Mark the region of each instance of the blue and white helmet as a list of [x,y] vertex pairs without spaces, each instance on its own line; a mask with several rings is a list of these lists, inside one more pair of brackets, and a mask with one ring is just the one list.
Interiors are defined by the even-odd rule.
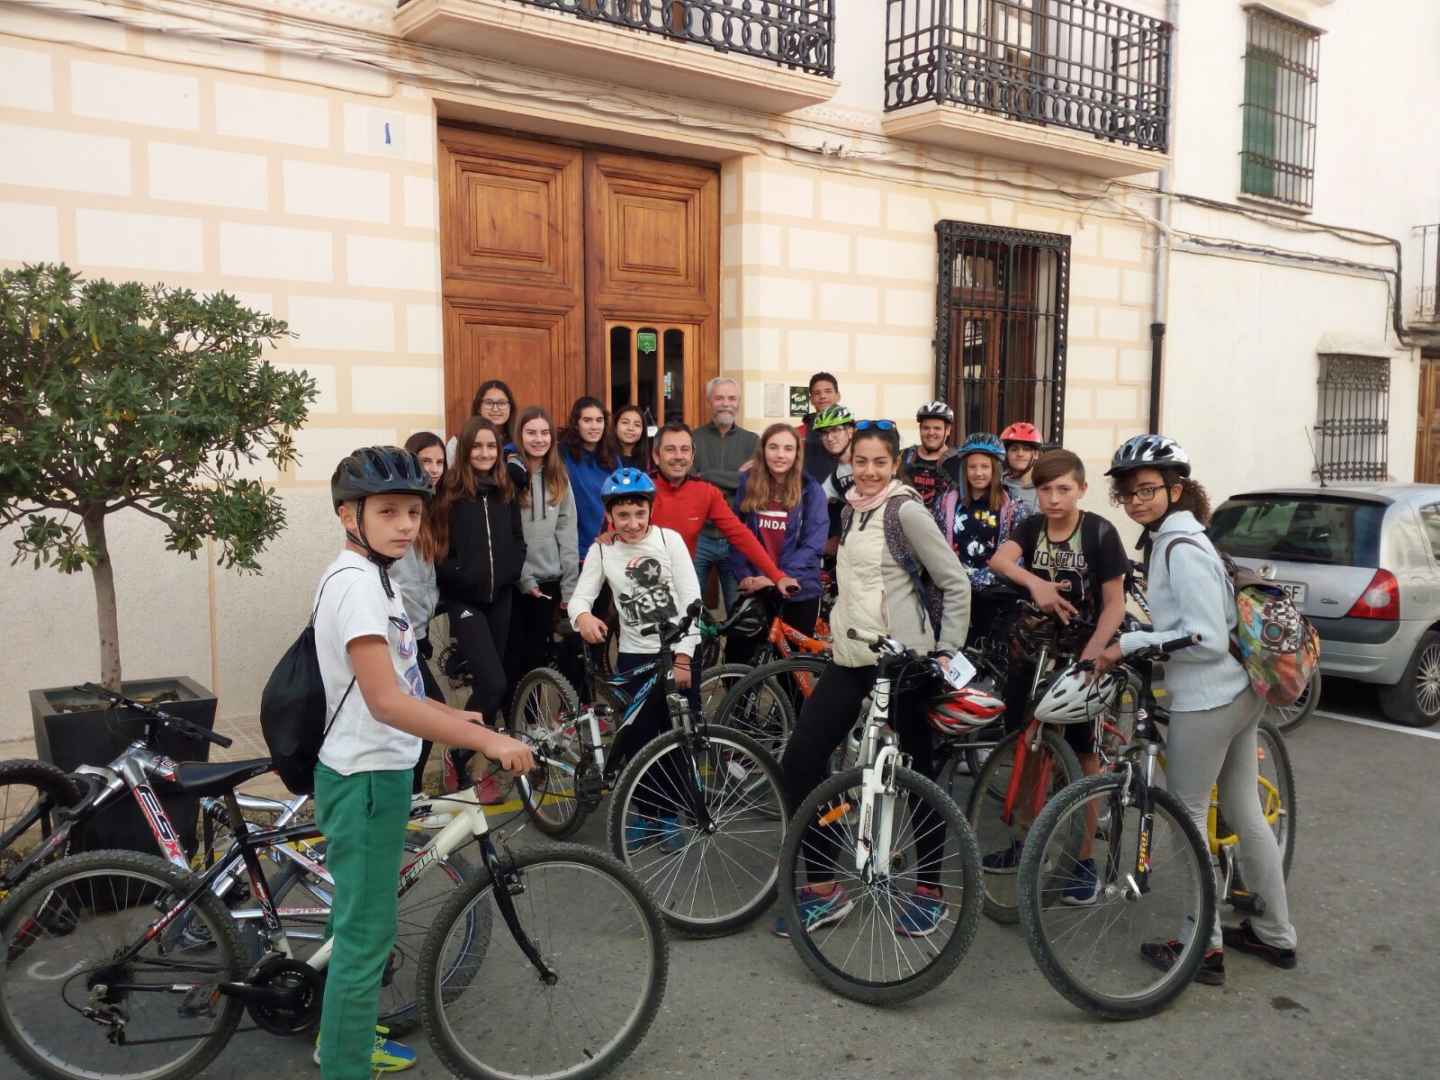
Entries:
[[639,469],[627,466],[619,468],[604,480],[601,490],[601,500],[607,507],[611,501],[623,497],[639,497],[653,502],[656,494],[656,488],[650,477]]
[[1116,450],[1106,475],[1113,477],[1145,468],[1158,469],[1172,469],[1184,478],[1191,474],[1191,462],[1189,456],[1182,446],[1175,440],[1159,434],[1142,434],[1130,438]]
[[957,454],[962,458],[975,453],[980,453],[988,455],[1000,462],[1005,461],[1005,448],[997,436],[991,433],[983,432],[977,432],[970,435],[962,446],[958,449]]

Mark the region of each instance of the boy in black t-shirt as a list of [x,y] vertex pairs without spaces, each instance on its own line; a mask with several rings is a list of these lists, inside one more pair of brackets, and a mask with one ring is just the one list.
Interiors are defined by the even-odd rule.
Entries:
[[[1069,450],[1055,450],[1043,456],[1033,470],[1039,513],[1024,520],[992,557],[988,565],[993,572],[1028,590],[1035,604],[1067,625],[1076,617],[1096,624],[1079,658],[1097,661],[1117,632],[1125,615],[1124,580],[1129,567],[1128,555],[1116,529],[1106,518],[1080,510],[1079,503],[1086,491],[1085,472],[1081,459]],[[1034,664],[1017,657],[1011,663],[1006,689],[1006,719],[1010,730],[1022,729],[1030,718],[1029,697],[1036,673]],[[1072,724],[1065,727],[1065,737],[1075,751],[1087,776],[1098,772],[1099,762],[1092,724]],[[1084,858],[1078,879],[1061,897],[1071,904],[1091,903],[1098,894],[1098,882],[1091,867],[1089,875],[1083,876]],[[1019,850],[986,854],[985,869],[993,871],[1005,860],[1018,861]]]

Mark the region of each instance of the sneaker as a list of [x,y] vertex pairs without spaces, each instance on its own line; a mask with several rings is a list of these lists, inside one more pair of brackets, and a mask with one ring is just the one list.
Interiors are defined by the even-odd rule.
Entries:
[[661,828],[657,819],[636,813],[632,813],[627,822],[624,835],[626,851],[632,854],[641,850],[651,843],[660,834]]
[[673,815],[663,815],[655,819],[656,835],[660,837],[659,850],[663,853],[668,854],[680,851],[687,846],[686,838],[678,817]]
[[1023,841],[1017,839],[1008,847],[985,855],[982,859],[982,866],[985,871],[991,873],[1009,874],[1017,871],[1023,850]]
[[493,806],[503,803],[506,798],[506,791],[495,775],[487,775],[480,782],[477,795],[478,803],[483,806]]
[[1076,906],[1092,905],[1098,898],[1100,893],[1100,884],[1093,859],[1084,859],[1077,862],[1069,883],[1062,892],[1060,899],[1064,903]]
[[944,914],[944,905],[940,888],[919,884],[913,895],[903,895],[899,897],[899,910],[895,919],[895,933],[912,938],[928,937],[938,929]]
[[[1185,946],[1177,939],[1160,942],[1142,943],[1139,950],[1143,958],[1162,971],[1169,971],[1179,959]],[[1226,980],[1223,949],[1208,949],[1195,976],[1195,981],[1206,985],[1223,986]]]
[[[388,1038],[389,1028],[377,1025],[375,1029],[375,1037],[371,1057],[370,1067],[374,1073],[405,1071],[416,1064],[416,1052],[410,1046]],[[320,1055],[319,1038],[317,1037],[312,1059],[316,1066],[320,1065]]]
[[1223,927],[1222,932],[1225,946],[1257,956],[1276,967],[1286,970],[1293,970],[1297,965],[1297,950],[1278,947],[1265,942],[1256,935],[1248,918],[1237,927]]
[[[842,921],[854,909],[854,903],[843,886],[837,884],[831,893],[823,895],[815,892],[807,886],[801,889],[797,905],[807,932]],[[788,939],[790,935],[783,916],[779,916],[771,930],[775,936]]]

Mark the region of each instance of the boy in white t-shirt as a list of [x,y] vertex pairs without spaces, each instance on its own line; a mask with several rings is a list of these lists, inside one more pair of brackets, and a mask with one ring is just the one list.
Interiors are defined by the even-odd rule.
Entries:
[[[623,673],[653,662],[660,651],[660,633],[665,622],[676,621],[701,594],[694,564],[684,540],[678,532],[649,524],[656,489],[650,477],[638,469],[627,467],[616,470],[602,485],[601,495],[614,537],[590,547],[567,610],[573,626],[587,643],[598,646],[607,640],[608,626],[590,611],[604,584],[609,584],[618,614],[620,631],[618,669]],[[678,816],[637,793],[637,811],[625,825],[626,845],[632,852],[657,841],[666,852],[683,846]],[[655,685],[641,711],[622,734],[623,744],[615,751],[632,756],[669,726],[664,685]],[[698,676],[691,667],[699,642],[698,628],[694,627],[673,647],[675,688],[685,692],[695,716],[701,709],[697,687]]]
[[315,772],[316,821],[327,840],[327,866],[336,882],[331,921],[333,952],[327,976],[316,1057],[324,1080],[368,1080],[374,1071],[399,1071],[415,1063],[411,1049],[385,1039],[376,1025],[381,979],[394,944],[397,919],[397,887],[411,800],[412,774],[423,738],[478,750],[511,773],[533,769],[533,758],[527,746],[480,724],[480,715],[458,711],[424,696],[415,639],[401,599],[386,573],[417,537],[432,492],[417,457],[398,447],[374,447],[356,450],[340,462],[331,478],[332,499],[348,542],[323,575],[314,604],[316,651],[326,690],[328,730]]

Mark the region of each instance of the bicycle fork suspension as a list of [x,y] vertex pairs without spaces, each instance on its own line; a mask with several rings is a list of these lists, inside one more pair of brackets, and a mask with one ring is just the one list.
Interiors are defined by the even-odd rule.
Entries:
[[521,925],[513,898],[525,892],[524,882],[512,859],[508,854],[502,859],[488,835],[482,835],[479,840],[482,859],[491,877],[495,902],[517,946],[535,968],[542,983],[550,987],[559,982],[559,975],[546,964],[537,947]]

